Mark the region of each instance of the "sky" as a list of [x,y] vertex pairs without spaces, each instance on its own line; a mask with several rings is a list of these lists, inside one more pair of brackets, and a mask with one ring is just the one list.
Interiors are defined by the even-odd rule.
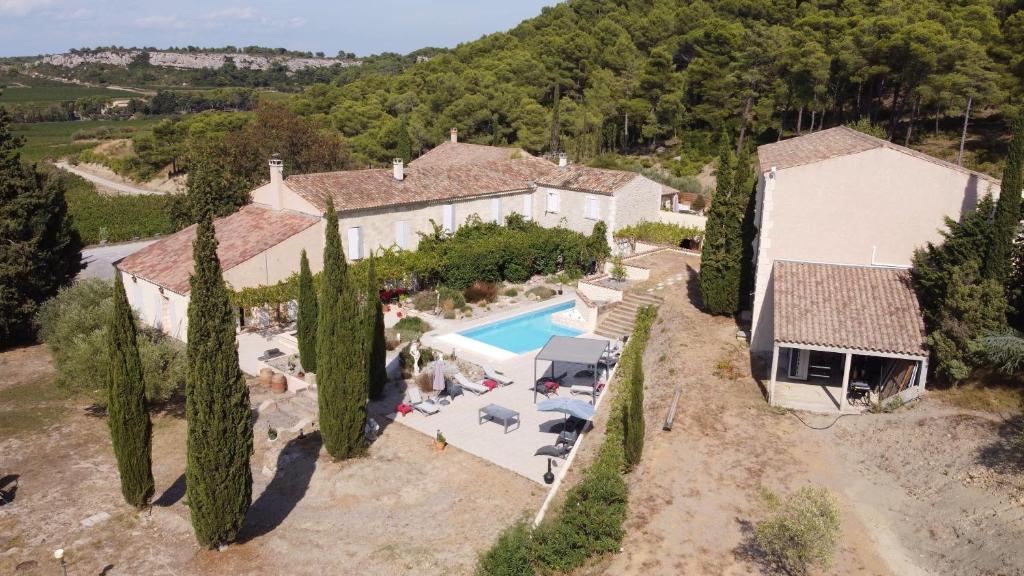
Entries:
[[0,56],[23,56],[65,52],[72,48],[115,45],[122,46],[237,46],[256,45],[335,54],[340,50],[362,56],[386,51],[404,54],[425,46],[450,47],[495,31],[507,30],[524,19],[537,15],[543,6],[555,4],[557,0],[361,0],[272,1],[170,0],[159,2],[137,0],[0,0]]

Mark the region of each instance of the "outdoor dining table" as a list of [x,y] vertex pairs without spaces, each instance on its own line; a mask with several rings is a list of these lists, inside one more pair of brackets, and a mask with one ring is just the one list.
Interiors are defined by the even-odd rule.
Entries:
[[499,422],[503,424],[505,433],[509,432],[509,426],[514,423],[517,430],[520,425],[520,416],[519,412],[494,404],[490,404],[479,409],[478,414],[478,425],[483,423],[484,420],[490,420]]

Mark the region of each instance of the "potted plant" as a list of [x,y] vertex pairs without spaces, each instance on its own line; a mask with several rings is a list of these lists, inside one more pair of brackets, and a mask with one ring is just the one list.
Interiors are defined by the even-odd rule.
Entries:
[[273,443],[278,437],[278,433],[276,429],[272,427],[269,427],[267,432],[268,436],[268,440]]
[[448,443],[440,430],[437,430],[434,443],[436,451],[443,451]]

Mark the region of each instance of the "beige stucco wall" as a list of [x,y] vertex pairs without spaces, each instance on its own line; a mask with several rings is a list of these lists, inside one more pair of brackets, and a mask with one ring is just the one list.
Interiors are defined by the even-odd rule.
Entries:
[[[597,221],[604,220],[610,229],[613,212],[613,197],[608,195],[588,193],[538,186],[534,195],[534,219],[542,226],[549,228],[560,226],[585,234],[590,234]],[[596,218],[589,218],[586,213],[587,197],[594,197],[597,201],[598,209]],[[547,212],[549,192],[560,195],[559,207],[557,212]]]
[[137,313],[143,323],[157,328],[171,336],[183,341],[187,339],[187,323],[188,298],[184,296],[165,289],[162,295],[158,286],[141,278],[133,278],[129,273],[121,272],[128,302]]
[[771,284],[772,262],[782,259],[857,265],[909,266],[915,249],[940,240],[945,216],[959,219],[964,211],[972,209],[979,198],[988,193],[998,196],[998,185],[972,174],[956,170],[888,148],[880,148],[810,164],[778,170],[773,180],[766,174],[759,175],[757,212],[755,221],[759,222],[757,242],[755,294],[752,309],[752,350],[757,353],[770,352],[773,332],[773,296]]
[[697,228],[703,230],[706,226],[707,217],[703,215],[679,212],[672,212],[664,210],[659,210],[657,220],[661,222],[681,226]]
[[301,250],[306,250],[311,270],[315,273],[322,269],[324,242],[324,227],[320,224],[315,224],[264,251],[224,272],[225,281],[235,290],[250,287],[275,284],[284,280],[299,270]]
[[637,175],[634,179],[615,192],[614,210],[608,221],[609,232],[613,232],[625,227],[636,224],[642,221],[657,221],[660,210],[661,185],[642,175]]
[[[322,215],[322,212],[312,204],[300,196],[289,189],[286,183],[281,185],[281,205],[282,209],[295,211],[307,214],[318,216]],[[275,206],[274,197],[276,194],[274,187],[270,182],[250,192],[250,196],[253,202],[259,204],[269,207]]]

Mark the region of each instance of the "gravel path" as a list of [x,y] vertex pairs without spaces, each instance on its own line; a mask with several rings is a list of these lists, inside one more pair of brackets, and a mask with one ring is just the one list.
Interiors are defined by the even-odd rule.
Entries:
[[77,175],[91,182],[104,189],[121,194],[132,195],[153,195],[164,194],[164,192],[152,190],[108,179],[77,167],[69,164],[63,161],[59,161],[54,164],[61,169]]

